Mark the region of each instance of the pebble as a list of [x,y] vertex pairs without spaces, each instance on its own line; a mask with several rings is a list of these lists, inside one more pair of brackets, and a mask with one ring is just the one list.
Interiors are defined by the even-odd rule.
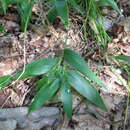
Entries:
[[16,120],[12,119],[8,119],[6,120],[0,121],[0,130],[15,130],[16,128],[16,124],[17,124]]
[[99,22],[101,25],[101,27],[103,22],[104,26],[104,27],[106,31],[110,29],[113,25],[113,21],[110,19],[106,17],[103,17],[103,21],[102,22],[100,18],[99,21]]
[[28,111],[29,111],[28,107],[19,107],[15,108],[10,108],[0,109],[0,130],[40,130],[41,128],[45,128],[49,130],[50,129],[55,127],[59,124],[62,119],[62,113],[60,109],[55,107],[44,107],[40,109],[35,111],[28,115]]

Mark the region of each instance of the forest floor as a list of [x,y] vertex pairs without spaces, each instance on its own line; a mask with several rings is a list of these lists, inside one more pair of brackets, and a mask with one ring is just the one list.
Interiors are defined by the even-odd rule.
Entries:
[[[59,130],[116,130],[123,129],[124,125],[124,118],[125,114],[127,97],[128,93],[126,88],[125,88],[117,75],[121,76],[124,83],[128,86],[128,76],[126,72],[115,62],[110,60],[106,53],[117,55],[119,48],[124,55],[130,56],[130,14],[128,6],[128,1],[124,2],[122,7],[124,16],[124,19],[112,27],[109,32],[112,39],[112,43],[108,43],[107,51],[99,49],[95,41],[88,37],[88,42],[84,41],[84,34],[80,31],[81,27],[81,21],[80,17],[70,17],[70,28],[68,32],[68,40],[67,47],[78,52],[82,55],[88,64],[92,71],[96,73],[100,79],[107,87],[107,91],[102,89],[99,90],[104,102],[107,107],[109,111],[105,112],[87,101],[82,97],[75,92],[73,92],[73,115],[71,121],[69,121],[64,114],[64,119],[59,126],[54,129]],[[5,30],[8,32],[5,36],[3,33],[0,33],[0,76],[12,74],[22,68],[24,63],[24,46],[23,42],[24,38],[24,33],[21,31],[20,26],[19,16],[16,12],[15,8],[11,7],[8,10],[6,15],[0,17],[0,24],[4,26]],[[38,25],[31,23],[27,31],[26,40],[26,64],[36,59],[41,59],[47,57],[54,57],[58,56],[63,48],[66,37],[66,30],[64,25],[58,18],[54,23],[48,27],[43,27],[43,25]],[[35,78],[27,79],[18,82],[14,85],[10,87],[6,87],[4,90],[0,91],[0,106],[3,108],[12,108],[20,106],[29,106],[36,92],[35,92],[34,88],[37,82],[40,77]],[[61,107],[61,103],[59,103],[58,94],[55,100],[55,98],[48,102],[45,106],[52,106]],[[130,129],[130,109],[128,112],[128,120],[125,129],[128,130]],[[39,18],[35,15],[33,15],[33,20]],[[116,67],[116,70],[113,70],[111,64]],[[129,66],[129,63],[123,63]],[[93,83],[95,86],[97,85]]]

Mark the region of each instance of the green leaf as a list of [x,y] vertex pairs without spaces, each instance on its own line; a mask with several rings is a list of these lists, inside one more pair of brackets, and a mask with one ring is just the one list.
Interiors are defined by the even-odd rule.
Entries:
[[4,13],[6,13],[6,10],[8,6],[7,4],[7,0],[0,0],[1,1],[1,5]]
[[21,27],[22,31],[26,31],[24,30],[27,29],[28,26],[32,16],[32,8],[34,4],[34,2],[31,2],[27,0],[24,0],[20,2],[17,4],[18,11],[21,17]]
[[39,80],[37,87],[36,85],[36,90],[42,89],[40,88],[47,84],[49,84],[48,78],[49,77],[45,76],[43,78]]
[[81,10],[81,9],[78,4],[77,4],[75,0],[69,0],[68,2],[79,12],[83,15],[83,10]]
[[[36,60],[31,63],[26,65],[25,71],[21,78],[20,77],[20,81],[22,79],[28,78],[32,76],[44,74],[48,72],[51,68],[57,64],[58,60],[57,58],[47,58],[40,60]],[[14,80],[17,79],[22,72],[24,70],[20,70],[14,77]]]
[[118,56],[115,57],[115,58],[120,60],[129,61],[130,61],[130,56],[120,55]]
[[55,79],[57,80],[54,80],[52,84],[47,84],[45,87],[43,83],[44,88],[43,86],[36,95],[35,94],[34,100],[31,105],[29,109],[29,112],[33,112],[34,110],[38,109],[43,105],[55,94],[59,87],[59,79]]
[[9,75],[4,76],[0,77],[0,88],[1,90],[1,86],[2,88],[7,86],[11,81],[11,76]]
[[52,7],[47,16],[48,21],[52,23],[56,18],[58,16],[55,5],[53,8]]
[[69,119],[71,119],[72,113],[72,95],[70,87],[67,81],[66,82],[64,78],[66,77],[63,77],[61,85],[61,100],[63,104],[64,111],[65,111]]
[[0,32],[4,33],[5,35],[7,33],[3,26],[0,25]]
[[69,21],[68,19],[69,15],[68,9],[67,0],[55,0],[55,6],[57,11],[58,17],[59,15],[64,22],[66,26],[67,25],[68,27]]
[[72,70],[68,70],[68,76],[67,74],[68,81],[72,87],[76,90],[82,95],[90,101],[99,107],[105,110],[106,112],[107,110],[106,106],[105,106],[103,101],[98,92],[89,82],[90,81],[88,81],[81,76],[81,75],[76,72]]
[[55,66],[58,61],[58,59],[56,58],[46,58],[42,60],[37,60],[33,62],[32,63],[27,65],[26,69],[28,70],[31,75],[39,75],[43,74],[47,72],[54,66]]
[[6,13],[6,11],[9,5],[16,3],[20,2],[18,1],[20,0],[0,0],[1,4],[2,9],[1,7],[2,10],[0,10],[2,14],[2,11],[5,15]]
[[3,9],[1,7],[0,9],[0,15],[3,15],[4,13]]
[[54,5],[55,3],[55,1],[53,0],[51,0],[47,2],[49,5]]
[[72,67],[77,70],[84,75],[88,77],[88,79],[93,81],[97,83],[99,85],[105,88],[107,88],[105,86],[91,70],[88,66],[84,59],[77,53],[71,50],[67,49],[65,49],[64,52],[64,58],[67,63]]
[[119,13],[120,13],[120,11],[115,1],[113,0],[99,0],[98,2],[97,0],[97,5],[100,6],[110,6],[114,9]]

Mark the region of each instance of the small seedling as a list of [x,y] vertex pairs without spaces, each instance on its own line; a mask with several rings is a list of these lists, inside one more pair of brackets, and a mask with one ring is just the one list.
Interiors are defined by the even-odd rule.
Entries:
[[[61,89],[61,100],[63,104],[63,107],[69,119],[71,118],[72,112],[72,96],[71,87],[73,88],[83,96],[91,102],[98,106],[99,107],[105,110],[107,110],[106,106],[104,104],[102,99],[99,94],[97,90],[90,82],[93,81],[97,83],[100,86],[105,88],[104,84],[103,84],[89,68],[87,64],[81,56],[77,53],[73,51],[68,49],[63,49],[63,53],[60,57],[56,58],[47,58],[40,60],[36,60],[31,63],[26,65],[25,71],[19,80],[20,80],[40,75],[44,75],[43,76],[39,81],[36,87],[37,93],[34,97],[34,99],[31,105],[30,106],[30,112],[40,108],[43,105],[56,93]],[[16,80],[19,76],[21,74],[22,70],[19,71],[19,72],[12,77],[8,75],[0,78],[0,85],[1,87],[5,87],[7,85],[12,81],[10,80]],[[64,65],[61,64],[64,62]],[[70,66],[68,69],[68,65]],[[69,69],[71,67],[73,68]]]

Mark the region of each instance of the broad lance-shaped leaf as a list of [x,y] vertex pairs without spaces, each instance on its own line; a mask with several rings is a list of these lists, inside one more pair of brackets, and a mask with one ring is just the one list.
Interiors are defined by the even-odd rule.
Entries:
[[120,60],[129,61],[130,61],[130,56],[120,55],[118,56],[115,57],[115,58]]
[[[25,70],[25,71],[21,78],[20,77],[20,81],[22,79],[28,78],[32,76],[44,74],[48,72],[51,68],[57,64],[58,60],[57,58],[47,58],[40,60],[36,60],[31,63],[27,64]],[[14,80],[16,80],[22,72],[24,70],[20,70],[14,77]]]
[[65,49],[64,52],[64,58],[67,63],[72,67],[80,72],[86,76],[91,80],[95,82],[99,85],[105,88],[107,88],[105,86],[98,78],[91,70],[88,66],[84,59],[77,53],[71,50],[67,49]]
[[69,119],[71,119],[72,113],[72,94],[70,88],[70,87],[67,81],[65,81],[64,77],[63,77],[61,85],[61,100],[63,104],[64,111],[65,111]]
[[30,22],[32,15],[32,8],[34,3],[33,2],[29,2],[27,5],[27,7],[25,11],[24,9],[24,13],[22,17],[21,24],[21,28],[24,32],[25,30],[25,28],[26,30]]
[[97,5],[100,6],[110,6],[114,9],[119,13],[120,13],[120,11],[115,1],[113,0],[99,0],[98,2],[97,0]]
[[81,75],[76,72],[72,70],[68,70],[68,74],[67,72],[68,76],[67,74],[68,81],[72,87],[76,90],[82,95],[90,101],[99,107],[107,111],[107,110],[106,106],[105,106],[103,101],[98,92],[89,82],[90,81],[88,81],[81,76]]
[[0,87],[2,88],[7,86],[11,81],[11,75],[8,75],[0,77]]
[[40,90],[39,89],[47,84],[50,84],[56,77],[56,71],[54,70],[55,71],[52,70],[50,71],[45,75],[44,75],[42,79],[40,79],[36,88],[36,90]]
[[48,78],[49,77],[45,76],[41,79],[40,79],[36,87],[36,90],[38,90],[45,86],[47,83],[48,85]]
[[0,0],[2,8],[4,12],[5,14],[6,12],[6,10],[8,5],[7,4],[7,0]]
[[57,11],[55,6],[53,7],[52,7],[50,11],[48,13],[47,17],[48,21],[52,23],[56,18],[58,16]]
[[69,19],[68,21],[69,14],[68,9],[67,0],[55,0],[55,6],[57,11],[58,17],[59,15],[64,22],[66,26],[67,25],[68,26],[69,21],[68,23]]
[[27,0],[22,0],[24,1],[20,1],[17,5],[18,11],[21,17],[21,27],[22,31],[25,31],[25,28],[26,30],[31,19],[32,13],[32,8],[34,4],[34,2],[31,2]]
[[83,15],[83,10],[81,10],[81,9],[78,4],[77,4],[75,0],[68,0],[69,3],[79,12]]
[[57,79],[53,81],[52,84],[47,84],[45,87],[43,83],[44,88],[43,86],[36,95],[35,94],[34,100],[31,105],[29,109],[29,112],[33,112],[34,110],[38,109],[43,105],[55,94],[59,87],[59,79]]
[[7,33],[3,26],[1,24],[0,27],[0,32],[4,33],[5,35]]

